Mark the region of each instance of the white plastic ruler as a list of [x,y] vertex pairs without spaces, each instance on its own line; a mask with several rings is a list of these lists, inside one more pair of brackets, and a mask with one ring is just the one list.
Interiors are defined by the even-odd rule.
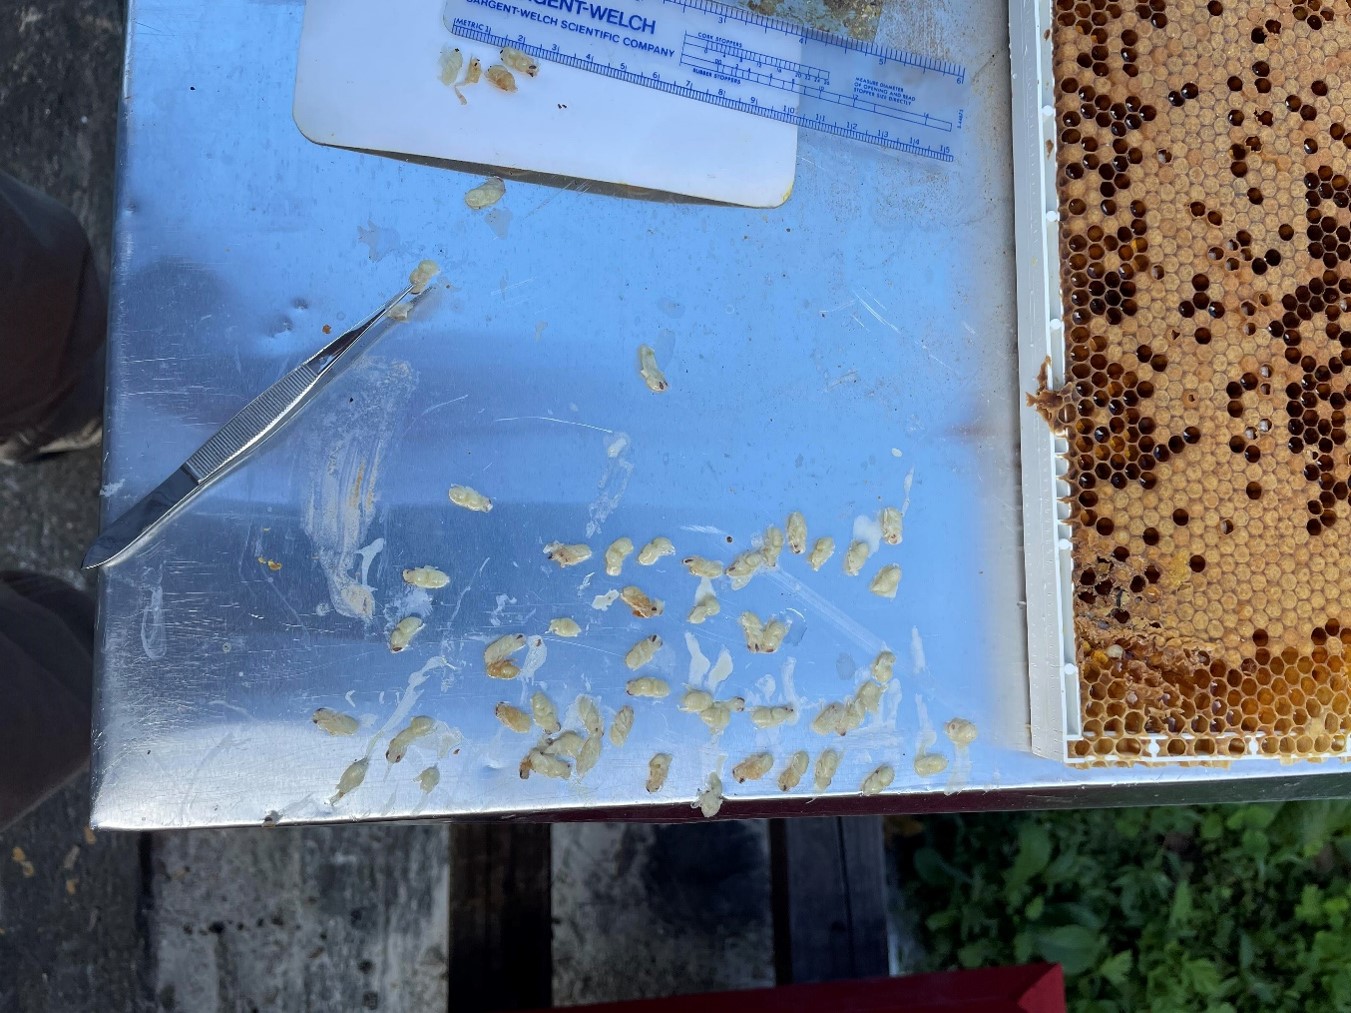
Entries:
[[591,71],[618,80],[943,162],[960,158],[966,107],[971,96],[965,68],[951,62],[841,37],[705,0],[447,0],[443,21],[454,34],[498,48],[509,45],[537,58]]

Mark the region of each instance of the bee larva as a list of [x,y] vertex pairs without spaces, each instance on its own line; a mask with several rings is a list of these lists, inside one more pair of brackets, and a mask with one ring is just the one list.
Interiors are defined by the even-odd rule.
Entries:
[[543,548],[543,554],[551,561],[555,563],[561,568],[565,568],[580,564],[591,558],[592,551],[587,544],[574,544],[568,545],[556,541],[550,543]]
[[559,733],[550,740],[544,744],[541,751],[548,755],[560,755],[575,759],[580,754],[584,741],[583,737],[577,732],[573,730],[566,730]]
[[501,91],[509,93],[515,92],[517,88],[514,76],[507,68],[498,63],[487,68],[484,73],[489,82]]
[[574,638],[580,635],[581,628],[576,621],[568,617],[559,617],[551,620],[548,628],[548,632],[559,637]]
[[470,58],[465,74],[462,85],[472,85],[478,83],[481,76],[482,68],[481,63],[478,57],[475,56]]
[[715,773],[710,773],[706,786],[696,797],[694,807],[699,809],[702,815],[707,818],[711,818],[719,812],[724,800],[721,778]]
[[491,643],[485,649],[483,654],[486,672],[491,677],[497,679],[510,679],[519,674],[519,667],[510,660],[510,656],[526,647],[526,637],[523,633],[506,634]]
[[355,717],[324,707],[320,707],[314,711],[311,719],[315,725],[330,735],[339,736],[353,735],[358,730],[359,722]]
[[443,47],[439,55],[439,79],[442,84],[448,86],[453,86],[457,79],[463,66],[464,59],[461,50],[457,48]]
[[630,706],[626,705],[616,713],[610,728],[610,742],[617,748],[622,747],[631,731],[634,723],[634,709]]
[[560,725],[555,706],[548,696],[541,691],[537,691],[532,694],[530,702],[532,716],[535,722],[545,732],[551,734],[559,731]]
[[857,576],[871,554],[871,550],[866,542],[860,541],[854,541],[850,545],[846,553],[843,566],[845,573],[849,576]]
[[704,578],[715,579],[722,576],[724,572],[724,567],[720,562],[695,555],[686,557],[682,560],[683,564],[693,576]]
[[440,778],[440,773],[439,768],[434,765],[426,768],[418,774],[415,780],[421,790],[425,793],[429,793],[439,784]]
[[577,776],[581,777],[594,768],[599,758],[603,741],[600,736],[591,736],[586,739],[577,755],[574,769]]
[[738,696],[729,698],[725,702],[732,712],[739,713],[744,712],[747,703],[743,697]]
[[819,571],[834,553],[835,549],[835,543],[833,538],[828,535],[817,539],[808,558],[808,563],[814,571]]
[[968,720],[960,718],[954,718],[945,724],[945,733],[952,742],[959,747],[969,746],[979,736],[975,724]]
[[472,488],[464,485],[452,485],[449,490],[449,498],[452,503],[467,510],[478,512],[489,512],[494,508],[491,500]]
[[651,661],[655,654],[662,647],[662,641],[659,635],[654,634],[639,641],[630,648],[625,657],[625,664],[631,670],[636,670]]
[[890,599],[895,599],[902,574],[900,566],[896,564],[889,564],[879,569],[870,583],[870,590],[873,594]]
[[702,689],[690,688],[683,695],[679,704],[679,709],[684,712],[698,714],[713,704],[714,700],[712,694]]
[[732,775],[738,783],[743,783],[749,780],[757,780],[763,777],[772,768],[773,758],[770,753],[764,752],[750,755],[732,768]]
[[393,305],[386,313],[387,319],[397,322],[404,322],[408,320],[412,310],[412,305],[410,301]]
[[571,773],[571,768],[567,762],[559,757],[547,754],[537,748],[527,754],[520,767],[520,775],[523,779],[528,778],[532,771],[548,777],[560,779],[567,779]]
[[627,681],[626,691],[630,696],[646,698],[664,698],[669,695],[670,690],[669,685],[665,680],[656,677],[644,676]]
[[489,207],[501,200],[505,193],[505,185],[503,180],[498,177],[488,177],[482,183],[466,192],[464,198],[466,206],[475,211]]
[[633,615],[639,618],[653,618],[661,615],[664,610],[664,604],[661,600],[652,598],[635,586],[627,586],[620,591],[620,600],[629,606]]
[[797,787],[808,768],[810,760],[809,755],[806,750],[798,750],[792,754],[787,764],[781,772],[778,779],[778,784],[781,791],[789,791]]
[[845,719],[846,706],[839,702],[832,702],[823,707],[811,724],[812,731],[823,735],[832,733],[843,734],[840,729]]
[[660,393],[668,390],[669,384],[663,372],[657,364],[654,350],[646,344],[641,344],[638,349],[638,370],[647,387],[654,393]]
[[594,702],[589,697],[579,696],[576,701],[579,715],[589,737],[599,737],[603,735],[604,729],[603,721],[599,710]]
[[801,555],[805,552],[807,537],[807,528],[804,515],[797,510],[789,514],[786,524],[787,546],[793,554]]
[[760,550],[752,550],[738,556],[727,568],[726,573],[734,590],[739,590],[745,587],[758,570],[764,565],[764,558]]
[[783,531],[776,526],[772,525],[765,530],[761,553],[764,567],[777,568],[779,558],[785,543]]
[[819,756],[815,764],[814,779],[814,786],[817,791],[824,791],[828,789],[840,763],[841,755],[838,751],[831,749],[825,749]]
[[743,630],[746,645],[748,650],[754,653],[774,653],[780,647],[789,627],[778,619],[772,619],[765,625],[755,614],[748,611],[742,613],[739,622]]
[[879,516],[882,540],[891,545],[899,544],[902,540],[903,516],[900,510],[895,507],[888,506],[883,508]]
[[687,619],[692,624],[701,624],[709,618],[720,613],[720,603],[716,595],[708,594],[700,598],[691,609]]
[[672,760],[671,755],[666,753],[657,753],[649,760],[649,773],[645,789],[650,793],[654,793],[660,790],[664,784],[668,774]]
[[882,683],[887,683],[892,678],[896,656],[892,651],[883,649],[876,657],[871,665],[871,671],[873,678]]
[[500,702],[495,706],[494,713],[498,720],[511,731],[524,734],[530,732],[531,722],[531,716],[524,711],[505,702]]
[[434,261],[426,259],[419,262],[408,278],[414,294],[419,294],[424,291],[433,278],[440,273],[439,265]]
[[412,742],[429,734],[435,726],[435,720],[426,715],[413,717],[407,726],[392,738],[385,754],[388,762],[393,763],[401,762]]
[[352,762],[344,771],[340,777],[335,793],[329,800],[330,805],[335,804],[358,787],[364,781],[369,765],[369,761],[366,757]]
[[920,776],[924,777],[935,776],[943,772],[948,767],[948,760],[944,755],[933,753],[921,753],[914,759],[914,771]]
[[616,539],[607,549],[604,556],[606,574],[613,577],[620,575],[624,561],[634,550],[634,544],[631,539],[626,536]]
[[714,734],[720,733],[728,726],[732,712],[731,706],[725,702],[714,702],[698,713],[700,718],[710,730]]
[[894,769],[889,765],[883,764],[866,776],[860,786],[860,790],[863,795],[876,795],[888,788],[894,779]]
[[844,735],[860,726],[866,716],[866,712],[862,702],[856,696],[845,705],[844,712],[837,730],[838,734]]
[[389,638],[389,650],[396,653],[405,649],[416,634],[423,626],[423,620],[416,616],[408,616],[401,620],[393,629]]
[[409,585],[426,589],[438,589],[443,588],[451,582],[449,576],[439,569],[429,566],[424,566],[415,568],[405,569],[403,573],[403,580]]
[[786,705],[777,705],[775,706],[760,706],[751,708],[750,713],[751,721],[756,727],[764,729],[778,726],[791,720],[795,717],[796,711],[794,707]]
[[539,71],[539,66],[532,58],[522,51],[513,47],[504,47],[499,51],[503,64],[512,69],[523,73],[532,78],[536,77]]
[[662,558],[674,554],[675,548],[670,539],[663,536],[658,536],[644,545],[637,555],[638,565],[649,566],[653,565]]
[[885,688],[878,682],[870,680],[861,685],[856,692],[855,699],[865,713],[874,713],[878,711],[881,697]]

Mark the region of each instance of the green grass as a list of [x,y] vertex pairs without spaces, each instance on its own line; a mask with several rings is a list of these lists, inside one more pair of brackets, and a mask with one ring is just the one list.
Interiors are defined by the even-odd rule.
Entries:
[[1351,1010],[1351,801],[1276,804],[942,816],[892,823],[902,835],[901,878],[909,909],[923,913],[916,932],[921,952],[902,954],[902,962],[923,971],[1047,960],[1063,964],[1072,1011],[1291,1011]]

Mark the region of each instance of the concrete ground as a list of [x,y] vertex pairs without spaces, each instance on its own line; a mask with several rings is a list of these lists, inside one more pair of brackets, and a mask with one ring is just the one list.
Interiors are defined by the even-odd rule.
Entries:
[[[379,826],[95,835],[87,829],[88,789],[81,778],[0,836],[0,1010],[422,1009],[454,1007],[446,993],[448,829],[444,826]],[[763,822],[674,827],[592,824],[555,827],[553,835],[554,991],[557,1005],[767,984],[773,980],[767,836]],[[0,167],[70,206],[84,224],[106,277],[110,251],[116,118],[125,17],[123,0],[9,1],[0,14]],[[0,567],[39,570],[88,588],[78,562],[97,530],[100,456],[96,449],[0,473]]]

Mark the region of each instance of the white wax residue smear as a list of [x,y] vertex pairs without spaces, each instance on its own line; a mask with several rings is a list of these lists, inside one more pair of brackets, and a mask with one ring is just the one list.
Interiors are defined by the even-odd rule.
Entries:
[[727,648],[723,647],[719,652],[717,659],[709,673],[707,688],[711,693],[733,672],[733,664],[731,655]]
[[143,613],[141,628],[141,639],[144,653],[153,660],[158,660],[167,653],[167,641],[163,616],[163,587],[158,585],[151,590],[149,603]]
[[535,636],[529,639],[527,652],[524,660],[521,665],[520,678],[525,679],[530,679],[544,663],[547,657],[548,649],[542,637]]
[[625,433],[615,433],[606,446],[606,464],[598,483],[597,495],[588,506],[588,521],[586,527],[587,538],[594,537],[611,514],[619,506],[634,471],[630,438]]
[[853,540],[863,542],[868,545],[871,554],[877,553],[881,544],[882,534],[882,528],[878,518],[858,515],[853,522]]
[[918,675],[927,670],[927,665],[922,638],[917,627],[912,626],[911,639],[912,666],[914,674]]
[[698,640],[693,634],[687,631],[684,635],[685,642],[691,657],[688,673],[688,683],[692,686],[699,686],[704,676],[710,670],[710,663],[708,659],[703,653]]
[[619,596],[619,591],[613,589],[606,593],[594,596],[590,606],[594,609],[603,611],[609,608]]

